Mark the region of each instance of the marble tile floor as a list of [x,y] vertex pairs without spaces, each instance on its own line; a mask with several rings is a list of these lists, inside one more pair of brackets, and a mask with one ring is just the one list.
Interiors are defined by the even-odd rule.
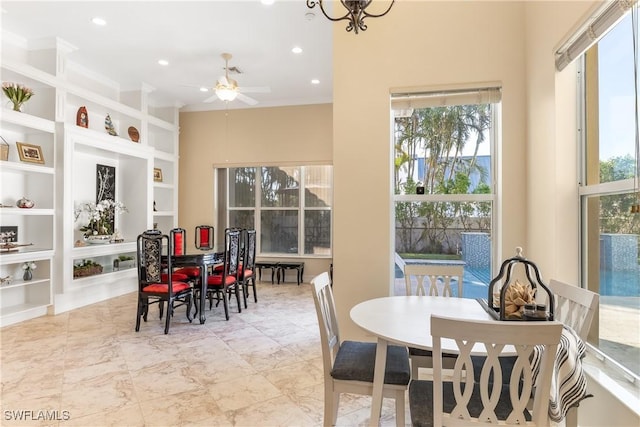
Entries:
[[[207,312],[207,321],[203,326],[196,320],[191,324],[187,321],[183,306],[177,309],[168,335],[163,334],[163,322],[157,318],[157,306],[153,306],[147,323],[142,323],[140,332],[135,332],[136,293],[130,294],[54,316],[46,316],[0,329],[1,426],[322,426],[323,400],[323,371],[317,321],[309,284],[273,284],[265,282],[258,284],[258,304],[249,299],[249,307],[238,314],[235,301],[231,303],[231,318],[226,322],[221,306]],[[338,426],[367,426],[370,408],[370,396],[342,395],[338,419]],[[385,399],[381,425],[395,426],[394,400]]]

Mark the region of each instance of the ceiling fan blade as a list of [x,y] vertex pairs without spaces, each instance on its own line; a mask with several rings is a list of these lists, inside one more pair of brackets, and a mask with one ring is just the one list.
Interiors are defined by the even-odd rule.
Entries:
[[258,101],[252,98],[241,93],[238,93],[237,95],[237,99],[249,105],[255,105],[259,102]]
[[260,87],[248,87],[240,86],[242,87],[238,87],[239,92],[244,93],[271,93],[271,91],[270,87],[266,86]]
[[216,101],[218,98],[219,97],[215,94],[210,97],[204,100],[203,103],[210,103]]

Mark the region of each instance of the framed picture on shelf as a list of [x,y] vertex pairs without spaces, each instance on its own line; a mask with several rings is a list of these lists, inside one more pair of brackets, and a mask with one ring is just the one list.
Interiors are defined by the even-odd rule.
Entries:
[[157,182],[162,182],[163,180],[162,170],[159,168],[154,168],[153,175],[154,181]]
[[20,160],[24,162],[43,164],[45,163],[41,147],[37,145],[29,144],[28,143],[16,142],[16,144]]

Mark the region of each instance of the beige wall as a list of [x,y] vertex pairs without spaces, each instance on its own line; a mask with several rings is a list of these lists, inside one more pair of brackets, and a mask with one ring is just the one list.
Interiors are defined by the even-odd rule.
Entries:
[[596,2],[582,1],[556,2],[536,1],[527,3],[526,14],[527,134],[527,165],[528,169],[527,196],[528,213],[527,226],[528,256],[540,265],[545,279],[554,278],[575,284],[579,284],[579,212],[577,179],[576,90],[576,63],[572,64],[560,73],[556,73],[553,53],[564,40],[574,32],[576,27],[585,20]]
[[[214,166],[284,164],[332,163],[332,136],[333,120],[331,104],[268,108],[258,108],[224,111],[186,112],[180,114],[179,215],[179,226],[192,233],[197,224],[215,224],[216,217],[213,186]],[[328,268],[329,261],[310,261],[305,266],[305,278]],[[193,245],[192,238],[188,238],[189,245]]]
[[[502,220],[499,241],[494,242],[502,251],[497,257],[512,256],[516,246],[526,247],[526,184],[527,180],[525,103],[524,4],[517,2],[397,2],[387,17],[369,20],[369,30],[357,36],[345,32],[342,25],[336,24],[334,31],[334,173],[335,177],[334,238],[334,287],[343,336],[362,337],[363,333],[350,321],[349,311],[352,306],[367,299],[388,295],[393,273],[391,262],[392,247],[391,166],[389,96],[391,88],[414,87],[450,87],[461,84],[497,82],[503,86],[502,155],[499,159],[499,173],[509,178],[502,181],[503,201],[496,212]],[[365,154],[367,162],[360,160]]]

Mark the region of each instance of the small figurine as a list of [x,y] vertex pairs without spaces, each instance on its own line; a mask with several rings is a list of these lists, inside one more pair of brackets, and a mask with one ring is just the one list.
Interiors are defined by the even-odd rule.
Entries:
[[77,126],[88,128],[88,114],[85,106],[81,106],[83,107],[80,107],[77,113]]
[[115,129],[112,121],[109,114],[107,114],[107,116],[105,118],[105,128],[109,134],[110,135],[114,136],[118,136],[118,135]]

